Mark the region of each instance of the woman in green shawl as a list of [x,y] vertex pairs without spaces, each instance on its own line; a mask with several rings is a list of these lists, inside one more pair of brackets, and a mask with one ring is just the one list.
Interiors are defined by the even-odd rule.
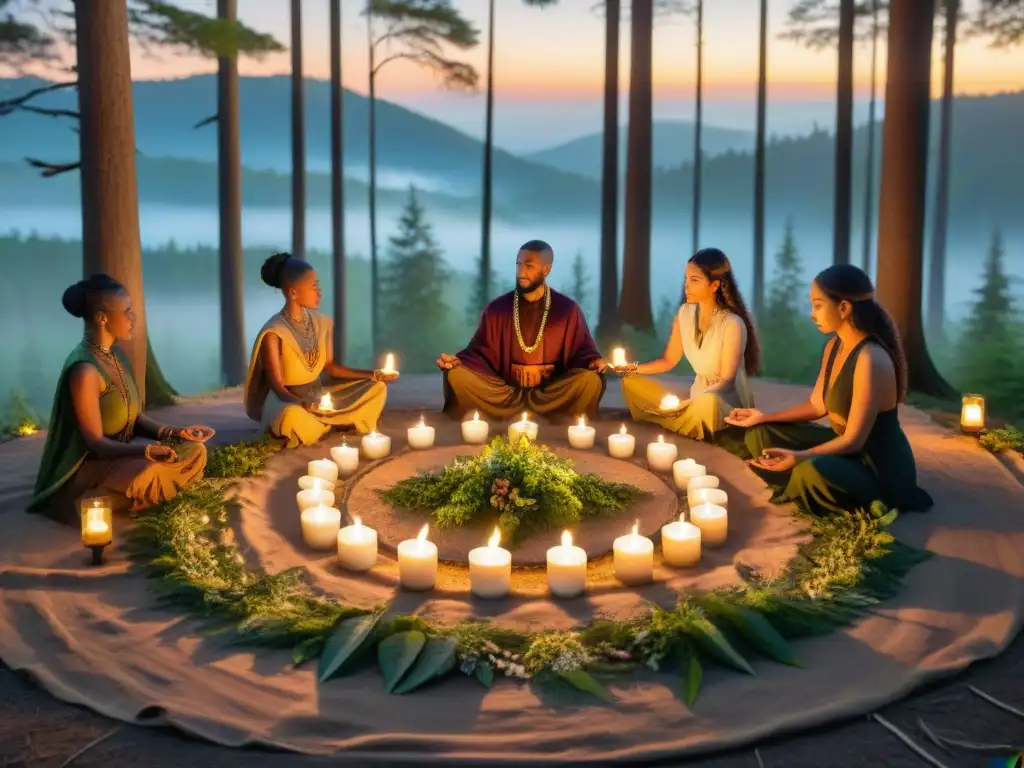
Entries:
[[[134,320],[131,298],[121,284],[105,274],[94,275],[67,288],[62,299],[65,310],[86,323],[82,342],[68,356],[58,381],[44,451],[29,511],[46,514],[62,522],[78,524],[80,499],[107,496],[114,510],[140,511],[172,498],[184,487],[202,478],[206,463],[205,441],[213,435],[212,428],[201,426],[178,428],[160,423],[143,413],[145,406],[126,355],[114,344],[131,338]],[[174,449],[163,442],[175,438],[185,441]],[[158,442],[139,441],[137,437],[150,438]]]

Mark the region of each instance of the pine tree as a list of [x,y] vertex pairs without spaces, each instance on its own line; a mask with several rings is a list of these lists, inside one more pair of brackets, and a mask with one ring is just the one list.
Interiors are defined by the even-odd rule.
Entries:
[[591,291],[589,272],[582,251],[577,251],[571,266],[571,280],[569,294],[581,308],[585,316],[589,317],[589,306]]
[[398,224],[398,233],[391,237],[388,257],[383,266],[381,277],[381,319],[382,341],[397,353],[403,370],[412,373],[432,372],[437,353],[446,348],[449,340],[453,338],[453,312],[444,297],[453,276],[434,237],[423,207],[416,198],[415,188],[410,188],[409,198]]

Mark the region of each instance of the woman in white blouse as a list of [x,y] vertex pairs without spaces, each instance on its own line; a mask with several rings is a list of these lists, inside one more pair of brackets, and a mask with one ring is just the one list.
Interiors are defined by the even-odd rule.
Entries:
[[[711,440],[727,427],[723,419],[735,408],[751,408],[755,402],[746,376],[756,374],[760,366],[760,351],[754,327],[735,280],[729,260],[720,249],[708,248],[697,252],[688,262],[685,275],[684,297],[662,358],[631,366],[622,382],[624,397],[634,420],[655,422],[666,429],[694,439]],[[677,403],[664,403],[663,398],[670,393],[646,376],[666,373],[674,369],[684,355],[696,374],[688,396]]]

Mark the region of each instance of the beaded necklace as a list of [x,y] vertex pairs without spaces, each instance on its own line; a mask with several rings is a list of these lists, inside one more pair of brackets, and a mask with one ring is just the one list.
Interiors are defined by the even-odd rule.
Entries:
[[121,366],[117,356],[112,350],[104,348],[85,336],[83,340],[85,346],[89,349],[101,360],[116,373],[116,379],[108,374],[107,379],[119,395],[124,405],[126,412],[126,421],[124,427],[112,438],[120,442],[131,442],[135,418],[132,413],[131,399],[128,389],[127,376]]
[[301,349],[304,367],[309,371],[314,371],[320,357],[320,347],[316,327],[310,311],[303,309],[303,323],[300,328],[283,309],[280,314],[294,333]]

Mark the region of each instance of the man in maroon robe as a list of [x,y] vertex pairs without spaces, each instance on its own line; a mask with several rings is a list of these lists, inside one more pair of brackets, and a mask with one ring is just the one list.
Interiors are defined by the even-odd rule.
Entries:
[[484,310],[475,334],[465,349],[454,356],[443,353],[436,362],[444,373],[445,411],[457,419],[468,412],[479,411],[499,420],[511,419],[526,411],[543,415],[555,421],[582,415],[594,420],[605,386],[602,374],[606,367],[591,335],[579,305],[570,298],[551,289],[545,282],[552,268],[554,255],[550,245],[542,241],[534,240],[523,245],[517,256],[517,289],[492,300]]

